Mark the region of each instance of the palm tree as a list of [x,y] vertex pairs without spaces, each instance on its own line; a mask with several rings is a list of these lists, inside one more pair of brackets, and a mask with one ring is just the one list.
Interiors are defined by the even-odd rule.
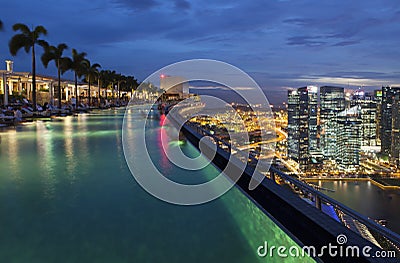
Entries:
[[91,88],[91,82],[95,80],[98,76],[99,72],[98,68],[101,68],[101,65],[97,63],[91,65],[90,61],[86,59],[85,62],[85,78],[88,83],[88,97],[89,107],[91,104],[91,91],[90,86]]
[[108,73],[109,85],[110,87],[111,85],[112,96],[112,100],[114,100],[114,95],[115,89],[114,85],[116,85],[113,83],[117,82],[119,74],[114,71],[114,70],[112,71],[108,70],[107,73]]
[[75,88],[76,99],[76,103],[75,108],[79,104],[78,83],[78,78],[80,78],[84,75],[85,71],[86,60],[85,58],[86,54],[85,52],[79,53],[76,49],[72,49],[72,58],[66,58],[65,60],[64,67],[64,71],[69,70],[70,70],[74,72]]
[[54,62],[57,68],[58,78],[58,107],[61,108],[61,72],[65,66],[65,57],[63,57],[63,51],[68,48],[66,44],[62,43],[57,46],[57,47],[53,46],[49,46],[45,47],[45,51],[42,56],[41,58],[43,65],[47,68],[48,65],[50,61],[54,60]]
[[98,74],[98,85],[99,99],[101,99],[101,88],[106,88],[108,86],[107,71],[105,70],[101,70]]
[[48,46],[47,42],[39,38],[42,35],[47,35],[47,30],[43,26],[39,26],[35,27],[32,32],[25,24],[18,23],[13,25],[13,30],[21,32],[13,36],[9,42],[9,49],[12,56],[16,56],[17,53],[22,47],[28,54],[31,49],[32,59],[32,93],[33,109],[36,110],[36,66],[35,47],[36,43],[41,46]]
[[117,100],[119,100],[120,96],[120,87],[121,83],[126,83],[125,76],[119,73],[117,75],[116,73],[114,80],[117,84]]
[[126,76],[125,79],[125,85],[121,86],[121,90],[127,92],[132,92],[132,90],[136,90],[139,85],[138,81],[132,76]]

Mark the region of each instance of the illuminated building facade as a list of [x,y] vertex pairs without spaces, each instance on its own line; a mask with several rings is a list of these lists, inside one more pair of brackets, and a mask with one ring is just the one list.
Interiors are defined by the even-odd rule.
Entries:
[[[6,60],[6,70],[0,70],[0,94],[3,99],[0,102],[0,104],[6,105],[10,103],[9,99],[12,95],[17,96],[21,95],[30,100],[32,100],[32,92],[33,88],[32,81],[32,74],[29,72],[15,72],[14,70],[12,61]],[[58,87],[57,87],[58,79],[54,77],[36,74],[36,79],[37,103],[42,104],[45,102],[49,102],[54,105],[56,104]],[[61,94],[62,102],[68,102],[72,96],[76,97],[75,90],[75,85],[74,81],[61,79]],[[78,83],[78,93],[80,96],[81,100],[88,97],[88,84],[82,83]],[[91,94],[92,98],[99,97],[98,86],[92,84]],[[100,95],[104,97],[112,95],[112,90],[107,88],[108,89],[102,89]]]
[[380,139],[381,133],[381,122],[382,96],[382,91],[381,89],[379,90],[375,90],[374,93],[374,99],[376,103],[376,121],[375,119],[376,127],[376,145],[379,146],[381,145],[381,137]]
[[360,111],[361,126],[360,131],[361,142],[361,146],[377,146],[377,141],[376,135],[377,127],[376,123],[377,115],[376,117],[377,111],[377,102],[375,99],[373,94],[364,92],[364,91],[359,90],[354,92],[351,101],[351,107],[358,106]]
[[362,122],[360,118],[361,110],[361,106],[355,106],[347,110],[346,110],[338,114],[337,119],[337,141],[336,162],[340,168],[346,171],[351,171],[356,170],[359,166],[360,159],[361,141],[362,143],[361,130]]
[[320,114],[321,136],[321,147],[324,159],[330,160],[334,160],[336,155],[337,147],[337,117],[339,113],[345,111],[345,101],[344,88],[340,87],[324,86],[320,88]]
[[296,90],[292,90],[288,91],[288,157],[299,163],[299,167],[301,171],[306,171],[310,163],[310,160],[312,153],[318,151],[318,143],[317,138],[318,134],[317,125],[317,114],[318,98],[317,87],[313,86],[306,87],[303,87]]
[[391,148],[390,161],[394,164],[398,166],[399,166],[400,162],[400,92],[397,92],[394,97],[393,99],[392,114],[392,124],[391,143],[392,141]]
[[386,87],[382,87],[382,100],[381,111],[380,130],[381,148],[381,152],[389,156],[391,155],[391,150],[393,142],[392,141],[392,130],[393,108],[394,100],[395,96],[400,93],[400,87],[392,87],[388,86]]

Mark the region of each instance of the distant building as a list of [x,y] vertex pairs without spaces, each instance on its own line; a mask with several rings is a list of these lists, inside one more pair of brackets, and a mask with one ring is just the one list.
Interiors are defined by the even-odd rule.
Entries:
[[162,74],[160,77],[160,88],[165,91],[163,98],[165,100],[177,100],[187,98],[189,97],[189,85],[187,81],[183,77],[175,76],[170,76]]
[[346,171],[351,171],[355,170],[359,167],[361,144],[362,139],[361,134],[361,129],[362,121],[360,120],[361,108],[360,106],[355,106],[347,110],[343,111],[337,115],[337,140],[336,162],[340,168]]
[[365,91],[360,90],[354,92],[350,103],[352,107],[358,106],[360,111],[361,129],[360,128],[361,147],[377,146],[377,127],[376,122],[377,116],[377,102],[375,99],[373,94],[364,92]]
[[393,99],[392,114],[392,127],[391,140],[391,144],[390,161],[394,164],[398,166],[399,166],[400,162],[400,92],[399,92],[397,93],[396,93]]
[[318,134],[317,125],[317,107],[318,103],[317,96],[317,87],[311,86],[303,87],[296,90],[292,90],[288,91],[288,157],[299,163],[299,167],[301,171],[306,171],[309,167],[311,159],[313,153],[317,153],[318,149],[318,143],[317,138]]
[[376,145],[379,146],[381,145],[381,137],[380,139],[381,133],[381,121],[382,95],[382,91],[381,89],[379,90],[375,90],[374,93],[374,101],[375,99],[377,109],[376,110],[376,121],[375,119],[376,127]]
[[380,132],[381,148],[381,152],[389,156],[391,155],[391,150],[393,142],[392,141],[392,129],[393,109],[394,99],[396,95],[400,93],[400,87],[392,87],[388,86],[386,87],[382,87],[382,102],[381,109]]
[[330,160],[334,160],[336,155],[337,147],[337,117],[339,113],[345,111],[345,99],[344,88],[340,87],[324,86],[320,88],[320,114],[321,136],[321,147],[324,159]]

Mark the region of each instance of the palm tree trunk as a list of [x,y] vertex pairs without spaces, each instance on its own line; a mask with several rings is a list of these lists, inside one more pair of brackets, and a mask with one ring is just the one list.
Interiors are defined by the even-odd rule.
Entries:
[[118,96],[117,102],[118,100],[119,102],[120,96],[120,83],[118,80],[118,92],[117,90],[118,94],[117,96]]
[[61,109],[61,86],[59,85],[61,85],[60,81],[61,83],[60,78],[61,74],[60,73],[60,62],[58,58],[57,62],[58,74],[58,108]]
[[101,91],[100,84],[100,78],[98,78],[98,108],[100,105],[101,98],[100,100],[101,96],[101,92],[100,94]]
[[35,51],[35,44],[33,44],[32,49],[32,95],[33,109],[35,112],[37,108],[36,105],[36,74]]
[[112,100],[114,100],[114,82],[112,82],[111,91],[112,89]]
[[77,80],[77,76],[76,71],[74,75],[75,79],[75,90],[76,100],[76,104],[75,108],[76,110],[79,103],[79,99],[78,88]]
[[90,94],[91,90],[90,87],[91,89],[91,85],[90,81],[91,83],[90,77],[89,75],[88,82],[89,82],[88,85],[88,99],[89,109],[91,105],[91,92]]

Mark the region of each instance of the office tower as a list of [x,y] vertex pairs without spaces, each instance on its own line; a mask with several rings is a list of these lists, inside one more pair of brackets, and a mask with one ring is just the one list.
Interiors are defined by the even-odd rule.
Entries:
[[362,138],[360,134],[362,122],[360,119],[361,107],[359,106],[355,106],[351,108],[342,112],[337,115],[337,141],[336,161],[340,168],[346,171],[352,171],[357,169],[359,165],[360,157],[361,144]]
[[375,120],[376,126],[376,145],[379,146],[381,145],[381,138],[380,140],[381,132],[381,117],[382,99],[382,90],[375,90],[374,93],[374,99],[376,103],[376,122]]
[[309,86],[298,89],[302,92],[307,92],[307,96],[305,96],[306,101],[303,102],[308,105],[307,109],[308,117],[308,121],[309,143],[309,152],[311,153],[317,151],[318,151],[318,125],[317,121],[318,117],[318,88],[315,86]]
[[397,93],[396,93],[393,99],[392,114],[392,124],[391,143],[391,148],[390,161],[394,164],[398,166],[399,166],[400,159],[400,92],[399,92]]
[[334,160],[335,158],[337,147],[336,137],[337,135],[337,117],[338,113],[345,110],[345,105],[344,88],[338,87],[326,86],[320,87],[320,113],[321,135],[321,146],[323,155],[325,159],[330,160]]
[[392,109],[394,98],[396,94],[400,93],[400,87],[393,87],[387,86],[389,87],[382,87],[382,96],[381,115],[380,130],[381,148],[381,152],[389,156],[390,156],[391,152],[392,138]]
[[374,98],[373,94],[364,92],[365,91],[360,90],[354,92],[351,98],[351,104],[350,102],[351,107],[358,106],[360,111],[361,128],[360,131],[361,142],[361,146],[376,146],[376,129],[377,131],[376,123],[377,103]]
[[296,90],[288,91],[288,157],[299,163],[299,167],[301,171],[306,171],[310,162],[311,153],[316,152],[318,148],[317,139],[317,87],[313,86],[306,87],[303,87]]

